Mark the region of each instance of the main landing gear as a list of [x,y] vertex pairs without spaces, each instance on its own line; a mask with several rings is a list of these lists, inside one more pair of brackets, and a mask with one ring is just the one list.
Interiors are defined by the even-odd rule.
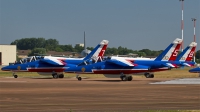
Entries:
[[81,81],[82,80],[81,76],[80,78],[78,73],[76,76],[76,79],[77,77],[78,81]]
[[154,78],[154,74],[146,73],[144,74],[146,78]]
[[14,73],[13,72],[13,77],[16,78],[18,78],[18,75]]
[[133,77],[132,79],[132,76],[128,76],[128,77],[122,73],[121,72],[121,76],[120,77],[122,81],[132,81]]
[[64,78],[64,74],[60,74],[54,73],[52,74],[53,78],[57,79],[58,78]]

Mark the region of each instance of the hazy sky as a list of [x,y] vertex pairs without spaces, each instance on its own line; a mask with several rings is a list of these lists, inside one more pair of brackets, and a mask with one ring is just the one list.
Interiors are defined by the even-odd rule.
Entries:
[[[178,0],[0,0],[0,44],[8,44],[17,39],[35,37],[43,37],[47,39],[51,38],[59,40],[59,44],[70,44],[74,46],[77,43],[83,43],[83,38],[84,30],[86,33],[86,46],[90,47],[94,47],[103,39],[109,40],[109,47],[116,47],[120,46],[135,50],[139,50],[147,48],[153,50],[163,50],[176,38],[181,38],[181,2]],[[193,35],[194,31],[192,17],[197,18],[196,25],[196,32],[197,42],[200,42],[200,0],[184,0],[184,47],[193,41]]]

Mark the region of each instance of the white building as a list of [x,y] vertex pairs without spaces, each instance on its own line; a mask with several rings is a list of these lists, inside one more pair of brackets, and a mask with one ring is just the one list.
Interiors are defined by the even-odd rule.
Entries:
[[77,43],[76,46],[79,46],[84,47],[84,44],[82,43]]
[[14,63],[16,60],[16,45],[0,45],[0,65],[9,65],[9,63]]

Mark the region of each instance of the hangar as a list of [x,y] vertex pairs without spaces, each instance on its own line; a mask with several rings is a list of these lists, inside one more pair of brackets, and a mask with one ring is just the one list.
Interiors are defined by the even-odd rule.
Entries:
[[9,63],[14,63],[16,60],[16,45],[0,45],[0,65],[9,65]]

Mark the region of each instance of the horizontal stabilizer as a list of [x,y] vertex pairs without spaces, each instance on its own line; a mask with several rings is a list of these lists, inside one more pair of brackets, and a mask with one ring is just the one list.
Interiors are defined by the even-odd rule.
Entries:
[[193,62],[187,62],[189,63],[185,62],[181,64],[184,66],[190,67],[195,65],[197,63]]
[[168,63],[164,63],[163,65],[170,68],[177,68],[178,66],[176,64]]

